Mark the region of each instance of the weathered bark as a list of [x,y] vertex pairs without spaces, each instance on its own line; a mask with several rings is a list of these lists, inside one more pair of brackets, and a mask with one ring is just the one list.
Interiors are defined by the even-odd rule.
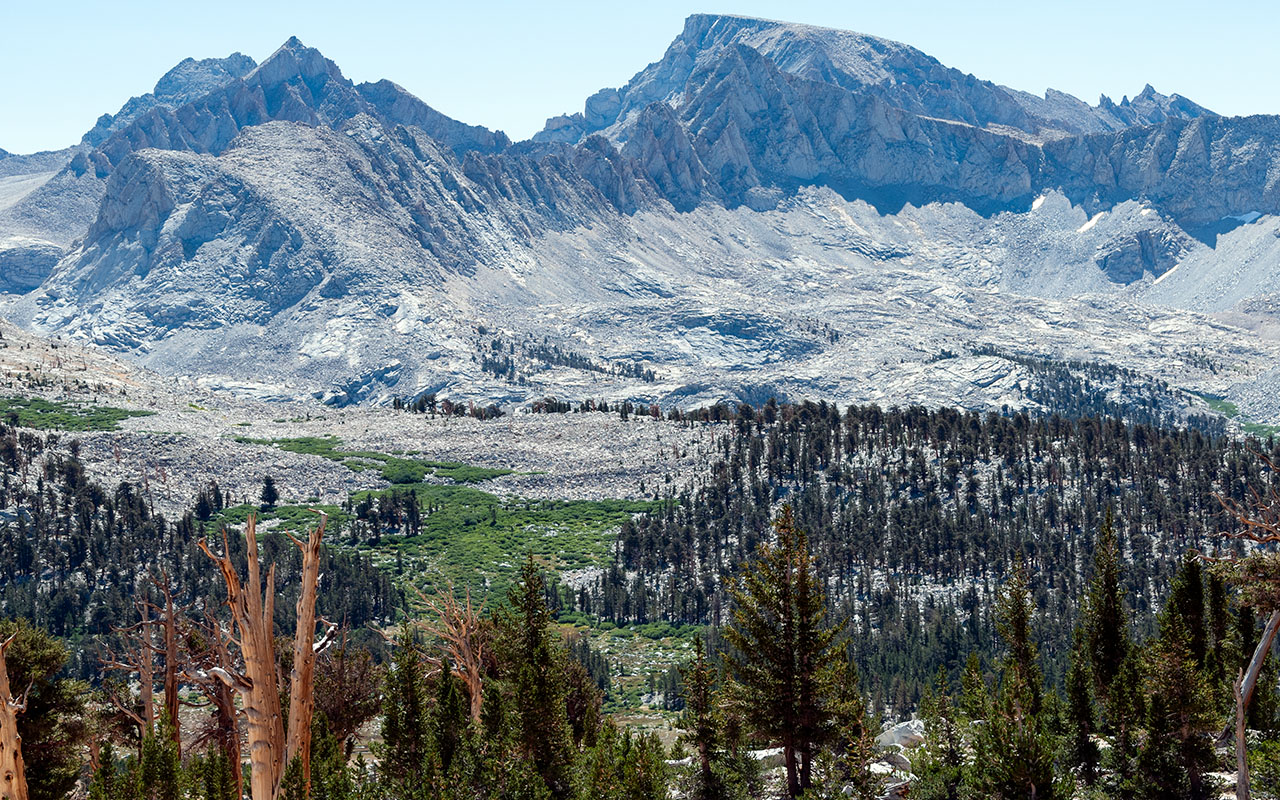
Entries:
[[223,681],[210,674],[219,670],[231,673],[234,667],[228,647],[228,635],[215,617],[206,611],[207,624],[201,627],[208,640],[208,646],[197,657],[184,664],[185,679],[204,695],[214,709],[214,732],[211,737],[225,753],[230,761],[233,775],[233,785],[241,786],[243,781],[240,742],[234,691]]
[[246,527],[247,579],[243,584],[229,557],[224,534],[224,556],[215,556],[202,538],[198,546],[218,564],[228,591],[228,603],[239,638],[230,640],[239,647],[245,668],[241,675],[222,665],[211,672],[240,694],[248,730],[251,770],[250,783],[252,800],[275,800],[279,795],[285,768],[295,756],[300,758],[307,795],[310,788],[309,763],[315,655],[324,643],[315,643],[315,603],[319,577],[319,559],[322,536],[327,517],[323,516],[320,524],[305,544],[295,539],[303,555],[302,585],[297,609],[298,615],[290,692],[290,712],[286,730],[280,704],[280,679],[274,645],[274,565],[269,569],[264,587],[261,577],[256,536],[256,520],[251,516]]
[[159,620],[163,632],[165,661],[164,670],[164,694],[165,708],[171,725],[170,734],[173,742],[181,744],[179,677],[181,663],[179,651],[178,617],[174,604],[171,586],[168,575],[164,573],[164,582],[153,581],[160,590],[164,599],[164,608],[163,615]]
[[783,744],[783,752],[786,771],[787,789],[787,799],[794,800],[799,797],[801,789],[798,772],[797,755],[796,749],[790,738],[785,738]]
[[1280,609],[1272,612],[1259,643],[1246,670],[1241,673],[1234,686],[1236,703],[1237,800],[1250,800],[1250,779],[1247,758],[1246,723],[1248,705],[1251,701],[1260,671],[1280,627]]
[[15,698],[11,692],[6,656],[6,652],[16,637],[16,634],[0,644],[0,796],[5,800],[27,800],[28,794],[21,747],[21,737],[17,729],[18,716],[26,709],[27,692],[20,698]]
[[246,527],[247,581],[242,583],[229,555],[224,536],[224,556],[215,556],[202,538],[199,545],[206,555],[217,562],[227,588],[228,602],[239,638],[237,642],[243,655],[244,673],[238,674],[224,668],[216,668],[213,673],[241,695],[247,727],[251,769],[250,784],[252,800],[275,800],[283,772],[284,730],[276,678],[276,661],[274,647],[274,566],[269,569],[264,588],[259,565],[255,518],[251,516]]
[[301,552],[302,560],[301,589],[297,605],[297,622],[294,643],[294,654],[290,682],[290,705],[285,757],[285,764],[291,763],[295,757],[300,759],[305,796],[309,798],[311,785],[310,756],[311,731],[314,706],[313,692],[316,654],[333,633],[335,626],[330,626],[325,637],[325,642],[318,645],[315,640],[316,620],[316,597],[319,580],[319,566],[321,543],[328,516],[322,514],[319,526],[311,532],[306,542],[290,537]]
[[141,621],[133,626],[113,629],[128,645],[124,656],[118,657],[109,651],[103,665],[105,670],[124,672],[126,676],[137,673],[139,684],[139,709],[133,708],[131,699],[127,701],[113,694],[109,698],[119,711],[138,727],[138,751],[140,756],[143,741],[151,731],[156,719],[154,696],[154,655],[162,650],[153,644],[151,630],[153,623],[150,614],[152,606],[143,600],[135,603]]
[[154,703],[154,649],[150,641],[149,620],[149,606],[143,602],[139,607],[141,619],[137,652],[141,699],[143,711],[144,727],[139,738],[145,738],[156,718]]
[[483,663],[485,642],[482,633],[480,615],[473,607],[469,590],[467,591],[465,604],[459,603],[451,585],[434,600],[419,591],[419,595],[427,607],[437,618],[437,622],[426,626],[429,633],[443,641],[453,670],[462,680],[467,689],[470,703],[470,715],[474,723],[480,723],[482,713],[484,668]]

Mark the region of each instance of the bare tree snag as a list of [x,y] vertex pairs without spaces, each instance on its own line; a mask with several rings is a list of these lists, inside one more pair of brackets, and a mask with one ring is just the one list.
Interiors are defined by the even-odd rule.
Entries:
[[108,649],[103,665],[104,670],[124,672],[126,676],[136,673],[139,681],[139,709],[112,693],[109,698],[114,706],[139,727],[139,753],[143,741],[151,730],[156,718],[154,699],[154,655],[164,651],[154,645],[152,635],[151,604],[139,600],[135,604],[141,621],[131,626],[113,629],[128,644],[124,656],[116,656]]
[[435,599],[429,598],[418,589],[418,593],[425,606],[436,616],[437,621],[424,626],[429,633],[442,641],[454,672],[462,679],[467,689],[470,701],[470,716],[477,725],[481,720],[483,696],[483,674],[484,640],[480,615],[473,607],[469,589],[467,590],[465,604],[458,602],[451,583],[447,590],[437,595]]
[[250,783],[252,800],[274,800],[283,773],[284,733],[276,675],[274,643],[274,566],[268,570],[264,594],[258,556],[255,518],[250,516],[246,527],[247,581],[243,584],[230,558],[225,533],[223,556],[215,556],[203,538],[199,543],[201,550],[218,564],[228,592],[228,603],[239,638],[231,637],[231,641],[239,646],[244,662],[243,674],[218,666],[211,673],[240,694],[247,723],[251,770]]
[[293,757],[300,757],[306,791],[309,795],[309,764],[315,653],[325,645],[337,626],[332,626],[322,642],[315,643],[315,603],[319,577],[319,554],[327,516],[322,514],[320,525],[310,533],[306,544],[294,538],[302,553],[302,585],[299,598],[294,660],[291,676],[288,738],[280,704],[280,679],[274,645],[274,565],[268,571],[265,586],[261,580],[255,518],[250,516],[246,528],[247,579],[243,584],[230,558],[224,531],[224,556],[214,555],[203,538],[198,544],[204,553],[218,564],[228,592],[228,603],[238,638],[228,636],[229,642],[238,646],[243,660],[243,672],[236,672],[226,665],[213,668],[210,673],[240,694],[247,723],[251,770],[250,782],[252,800],[274,800],[279,796],[284,770]]
[[302,558],[301,589],[297,603],[297,621],[294,642],[294,654],[290,682],[290,697],[289,720],[286,743],[285,764],[291,763],[295,757],[300,757],[305,796],[309,797],[311,784],[310,765],[311,728],[314,709],[313,695],[316,653],[330,642],[337,626],[328,623],[328,629],[320,644],[315,641],[316,621],[316,597],[320,575],[319,568],[321,543],[328,516],[322,513],[319,526],[311,531],[305,543],[290,534],[290,538],[299,549]]
[[1248,705],[1251,701],[1262,666],[1280,627],[1280,609],[1272,612],[1260,641],[1246,670],[1242,671],[1234,686],[1236,706],[1237,800],[1248,800],[1250,796],[1250,782],[1247,755],[1246,721]]
[[16,638],[15,634],[0,644],[0,796],[5,800],[27,800],[28,793],[21,747],[21,737],[17,729],[17,717],[26,710],[27,699],[31,686],[27,687],[20,699],[12,696],[5,653]]
[[235,668],[228,646],[230,635],[212,615],[206,611],[206,624],[195,626],[203,634],[206,644],[184,664],[184,679],[199,690],[213,708],[212,730],[199,738],[196,743],[214,740],[230,760],[234,786],[242,786],[243,781],[240,742],[234,691],[227,683],[211,674],[217,669],[229,673]]
[[181,744],[179,677],[181,662],[179,651],[178,612],[175,608],[170,580],[167,573],[162,573],[163,583],[153,578],[152,582],[159,590],[164,600],[164,607],[158,619],[162,631],[164,643],[162,651],[165,659],[164,672],[164,694],[165,708],[171,725],[170,732],[172,741]]
[[[1216,560],[1232,565],[1232,580],[1246,597],[1246,604],[1270,615],[1262,636],[1246,669],[1241,672],[1234,685],[1236,712],[1237,800],[1249,800],[1251,791],[1247,752],[1246,718],[1248,708],[1262,667],[1280,628],[1280,553],[1259,551],[1242,559],[1231,557]],[[1258,545],[1280,542],[1280,491],[1274,485],[1261,493],[1256,487],[1249,487],[1250,497],[1247,505],[1216,494],[1222,507],[1236,520],[1240,527],[1238,532],[1225,534],[1228,538],[1242,539]],[[1265,455],[1257,455],[1274,476],[1277,472],[1275,465]]]
[[141,738],[145,738],[156,718],[154,703],[154,662],[153,657],[155,650],[149,628],[149,606],[145,603],[139,603],[141,622],[138,628],[137,651],[137,660],[140,684],[140,692],[143,710],[144,729],[141,733]]

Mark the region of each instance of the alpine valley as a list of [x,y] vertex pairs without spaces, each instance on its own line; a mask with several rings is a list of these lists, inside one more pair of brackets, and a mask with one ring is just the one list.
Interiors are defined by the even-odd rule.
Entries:
[[1119,102],[1020,92],[952,69],[912,47],[863,34],[744,17],[694,14],[660,59],[524,140],[446,117],[390,80],[359,84],[295,37],[267,57],[187,58],[64,150],[0,156],[0,800],[1069,800],[1202,800],[1280,796],[1280,589],[1280,115],[1231,118],[1149,86]]

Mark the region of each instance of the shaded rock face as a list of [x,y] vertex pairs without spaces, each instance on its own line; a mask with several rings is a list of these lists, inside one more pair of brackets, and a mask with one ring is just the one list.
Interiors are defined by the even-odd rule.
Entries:
[[236,79],[246,75],[257,66],[253,59],[240,53],[234,53],[227,58],[198,60],[187,58],[174,67],[158,81],[152,93],[132,98],[114,115],[106,114],[99,118],[94,127],[83,136],[82,144],[96,147],[111,135],[150,110],[161,107],[173,109],[193,101]]
[[552,150],[486,155],[471,151],[462,159],[417,128],[388,127],[362,114],[337,131],[299,123],[273,122],[244,129],[220,156],[148,149],[128,156],[112,171],[100,211],[84,240],[45,287],[49,296],[106,301],[145,338],[161,338],[180,328],[202,329],[250,322],[264,323],[308,300],[332,300],[355,295],[361,304],[380,305],[380,295],[406,286],[439,288],[448,276],[470,276],[481,258],[502,253],[506,243],[528,243],[545,232],[572,229],[613,207],[594,182],[608,190],[637,180],[614,171],[608,158],[581,159],[591,169],[587,178],[573,167],[573,150]]
[[1108,242],[1099,249],[1095,259],[1099,266],[1111,281],[1122,284],[1130,284],[1141,279],[1147,274],[1158,277],[1174,267],[1191,247],[1190,238],[1173,229],[1166,228],[1158,230],[1146,230],[1119,237]]
[[0,239],[0,293],[24,293],[36,288],[44,281],[64,253],[63,249],[54,243],[22,237],[10,237],[6,239]]

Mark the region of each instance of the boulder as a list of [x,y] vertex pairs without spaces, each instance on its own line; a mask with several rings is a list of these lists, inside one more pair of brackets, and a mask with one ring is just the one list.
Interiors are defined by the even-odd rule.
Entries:
[[912,748],[924,742],[925,724],[923,720],[909,720],[888,727],[876,737],[876,743],[883,747],[895,745],[905,748]]

